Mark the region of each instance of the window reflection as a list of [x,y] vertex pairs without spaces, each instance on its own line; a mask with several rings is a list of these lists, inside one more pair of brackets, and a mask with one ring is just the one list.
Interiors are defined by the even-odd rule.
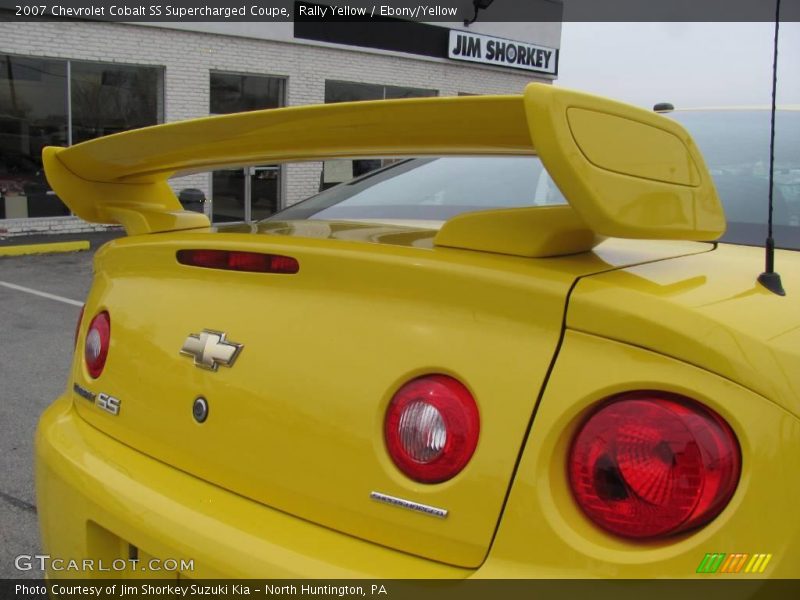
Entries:
[[[325,81],[325,103],[331,103],[423,97],[432,97],[437,95],[438,90],[386,85],[330,80]],[[388,164],[388,161],[377,159],[367,159],[345,160],[338,159],[326,161],[323,165],[320,181],[320,191],[324,190],[355,177],[360,176]]]
[[161,69],[154,67],[127,66],[77,62],[71,64],[72,84],[72,130],[73,144],[102,136],[156,124],[163,121],[162,107],[159,106],[161,97]]
[[284,80],[280,78],[262,76],[221,73],[211,73],[210,84],[210,113],[215,114],[224,114],[268,108],[275,108],[283,105],[284,88]]
[[[277,165],[265,165],[240,169],[219,170],[212,173],[212,217],[214,222],[233,222],[265,218],[278,210],[280,197],[281,167]],[[212,114],[222,114],[279,107],[284,105],[285,79],[275,77],[214,72],[210,76],[210,108]]]
[[[0,54],[0,219],[63,216],[70,212],[48,186],[42,169],[41,152],[45,146],[67,146],[70,141],[77,143],[100,136],[163,122],[163,75],[160,67],[134,66],[25,57]],[[68,105],[68,73],[71,73],[72,118],[70,123]]]
[[68,214],[68,209],[49,191],[42,171],[41,150],[46,145],[67,145],[66,61],[30,58],[0,55],[0,200],[0,218],[25,218],[31,216],[55,216]]

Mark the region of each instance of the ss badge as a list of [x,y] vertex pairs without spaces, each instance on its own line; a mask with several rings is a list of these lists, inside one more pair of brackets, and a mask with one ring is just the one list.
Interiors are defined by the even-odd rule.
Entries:
[[112,415],[117,416],[120,410],[121,404],[120,400],[107,394],[101,392],[97,394],[96,401],[96,405]]

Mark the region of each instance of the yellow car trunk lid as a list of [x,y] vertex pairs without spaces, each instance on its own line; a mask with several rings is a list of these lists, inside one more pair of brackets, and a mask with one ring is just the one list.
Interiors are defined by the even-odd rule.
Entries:
[[[280,225],[281,231],[235,230],[222,234],[207,230],[131,237],[115,241],[97,253],[95,278],[77,344],[82,350],[90,320],[103,309],[110,313],[111,339],[105,370],[95,379],[88,374],[81,351],[77,352],[73,372],[76,406],[83,417],[102,431],[150,456],[248,498],[342,532],[414,554],[465,567],[479,566],[488,550],[529,422],[560,336],[567,293],[576,277],[622,266],[709,250],[712,246],[700,243],[608,241],[591,253],[551,259],[530,259],[430,246],[433,231],[424,228],[337,223],[326,228],[300,223]],[[425,484],[412,481],[396,468],[386,450],[383,433],[385,411],[394,393],[409,379],[439,372],[459,379],[475,397],[480,417],[480,436],[474,455],[462,472],[445,483]],[[238,272],[184,265],[175,260],[178,249],[245,250],[294,257],[300,265],[297,274]],[[224,333],[228,342],[242,345],[233,363],[213,370],[201,368],[180,350],[204,331]],[[373,492],[447,511],[444,518],[372,499]],[[201,396],[208,404],[208,418],[200,424],[193,416],[193,404]],[[116,416],[97,405],[100,393],[120,401]]]

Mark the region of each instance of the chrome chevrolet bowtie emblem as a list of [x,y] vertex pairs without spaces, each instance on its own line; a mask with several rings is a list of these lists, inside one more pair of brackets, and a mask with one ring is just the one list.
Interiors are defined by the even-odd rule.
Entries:
[[204,330],[199,334],[190,334],[186,339],[179,353],[194,357],[194,365],[207,370],[216,371],[219,365],[231,367],[242,350],[243,345],[226,341],[226,333],[208,330]]

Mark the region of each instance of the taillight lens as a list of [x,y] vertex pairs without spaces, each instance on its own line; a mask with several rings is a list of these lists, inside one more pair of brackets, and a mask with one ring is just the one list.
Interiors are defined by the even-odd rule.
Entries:
[[641,539],[669,536],[706,524],[718,515],[727,504],[736,489],[741,471],[741,457],[737,439],[728,424],[717,414],[703,405],[681,396],[659,392],[634,392],[617,397],[603,404],[586,419],[573,440],[568,465],[571,488],[578,505],[594,523],[610,532],[623,537]]
[[110,318],[108,312],[104,311],[96,315],[91,322],[86,334],[84,352],[84,356],[87,369],[91,377],[95,378],[99,377],[103,370],[107,357],[110,340]]
[[286,256],[253,252],[207,249],[187,249],[177,251],[176,257],[179,263],[192,266],[225,270],[281,274],[296,274],[299,270],[299,262],[295,258]]
[[396,466],[409,477],[417,482],[434,483],[450,480],[465,467],[473,454],[477,444],[480,426],[478,410],[474,399],[465,386],[453,378],[445,375],[430,375],[413,380],[403,386],[394,396],[388,408],[384,426],[385,440],[389,454]]

